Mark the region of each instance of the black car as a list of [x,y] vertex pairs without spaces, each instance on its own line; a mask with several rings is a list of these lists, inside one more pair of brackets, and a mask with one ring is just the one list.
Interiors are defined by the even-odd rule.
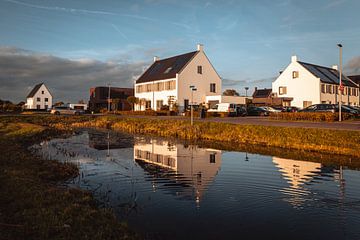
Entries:
[[287,106],[285,107],[284,107],[280,110],[283,112],[297,112],[300,110],[296,107]]
[[270,112],[263,108],[257,107],[252,107],[254,106],[247,108],[247,115],[252,116],[269,116]]
[[245,106],[236,106],[236,116],[242,116],[242,117],[247,115],[247,110]]
[[336,112],[336,106],[333,104],[315,104],[301,110],[299,111],[302,112],[334,112],[332,113]]

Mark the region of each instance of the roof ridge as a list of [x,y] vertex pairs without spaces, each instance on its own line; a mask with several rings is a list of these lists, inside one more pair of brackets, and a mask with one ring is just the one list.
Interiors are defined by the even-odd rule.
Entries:
[[171,57],[163,58],[165,59],[160,59],[154,62],[158,62],[171,59],[172,58],[178,57],[192,53],[199,52],[197,51],[193,51],[189,52],[177,55]]
[[318,67],[326,68],[332,70],[339,71],[335,69],[334,68],[320,65],[311,63],[304,62],[302,61],[297,61],[300,63],[306,64]]

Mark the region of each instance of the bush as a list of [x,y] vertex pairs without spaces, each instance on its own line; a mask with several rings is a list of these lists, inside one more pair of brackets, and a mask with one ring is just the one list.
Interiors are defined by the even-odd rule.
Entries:
[[[273,119],[281,120],[302,121],[306,121],[325,122],[331,122],[338,121],[339,117],[339,113],[323,112],[296,112],[292,113],[286,112],[283,112],[279,113],[271,113],[270,116]],[[353,116],[349,114],[343,113],[342,115],[342,119],[345,120],[352,118]]]

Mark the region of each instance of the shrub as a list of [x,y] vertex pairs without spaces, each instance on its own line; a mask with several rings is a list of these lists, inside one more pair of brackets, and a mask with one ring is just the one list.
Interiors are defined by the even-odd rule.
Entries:
[[[323,112],[298,112],[290,113],[286,112],[283,112],[279,113],[271,113],[270,116],[273,119],[281,120],[302,121],[310,121],[327,122],[331,122],[338,121],[339,117],[339,113]],[[342,115],[342,119],[345,120],[352,118],[352,115],[351,115],[344,113]]]

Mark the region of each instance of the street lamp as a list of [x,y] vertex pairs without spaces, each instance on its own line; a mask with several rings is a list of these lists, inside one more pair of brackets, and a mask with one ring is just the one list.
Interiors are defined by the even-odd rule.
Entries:
[[190,104],[191,108],[191,126],[193,126],[193,92],[197,90],[195,86],[191,85],[190,87],[191,91],[191,106]]
[[245,87],[246,95],[247,98],[247,92],[249,88],[250,87]]
[[339,108],[339,122],[343,121],[342,120],[342,113],[341,109],[342,105],[342,95],[344,88],[342,84],[342,46],[343,48],[342,44],[337,44],[337,45],[339,48],[339,91],[340,95]]
[[111,98],[110,93],[111,86],[110,88],[110,83],[108,83],[108,113],[109,113],[111,109],[109,108],[111,107],[110,104],[110,96]]

